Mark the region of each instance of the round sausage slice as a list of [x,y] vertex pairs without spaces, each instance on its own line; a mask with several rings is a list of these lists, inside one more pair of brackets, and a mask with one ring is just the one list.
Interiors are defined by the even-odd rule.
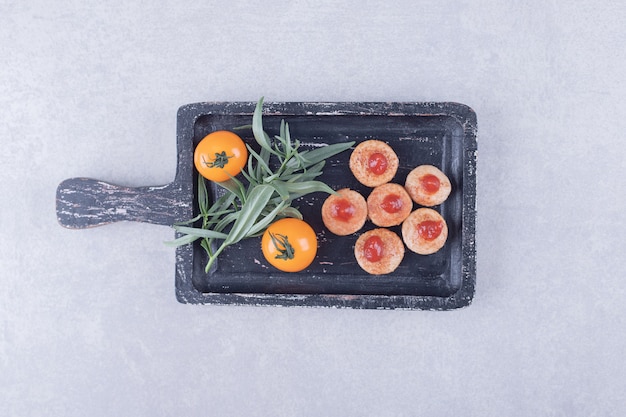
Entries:
[[431,165],[420,165],[412,170],[407,176],[405,183],[405,187],[414,202],[423,206],[431,207],[443,203],[448,197],[451,191],[451,183],[447,176],[440,170],[436,167]]
[[364,233],[358,238],[355,244],[355,255],[357,262],[361,268],[370,274],[377,275],[388,274],[394,271],[400,264],[404,256],[405,250],[404,245],[398,235],[391,231],[384,228],[378,228]]
[[413,208],[413,202],[404,187],[395,183],[386,183],[375,188],[370,194],[367,199],[368,215],[371,221],[376,225],[380,227],[389,227],[401,224],[411,212]]
[[433,254],[442,248],[447,240],[448,232],[447,224],[442,216],[435,210],[428,208],[419,208],[411,213],[402,224],[402,238],[407,247],[414,252],[423,255]]
[[398,168],[399,162],[397,155],[389,145],[384,142],[377,140],[367,140],[356,146],[350,157],[349,166],[356,179],[362,184],[369,187],[374,187],[391,181],[395,175]]
[[326,227],[333,233],[340,236],[344,236],[354,233],[362,228],[367,218],[367,206],[366,201],[362,195],[356,191],[346,188],[337,191],[337,195],[331,194],[324,202],[322,206],[322,219]]

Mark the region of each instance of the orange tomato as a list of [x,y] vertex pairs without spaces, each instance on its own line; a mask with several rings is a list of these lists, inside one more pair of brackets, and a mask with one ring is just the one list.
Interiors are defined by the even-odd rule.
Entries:
[[207,179],[216,182],[222,182],[227,180],[232,176],[238,175],[247,162],[248,156],[248,152],[244,142],[239,136],[231,132],[222,130],[213,132],[208,135],[201,140],[196,147],[194,154],[194,163],[196,168],[201,175]]
[[261,242],[263,254],[267,261],[279,270],[287,272],[297,272],[306,268],[311,264],[315,257],[317,252],[317,238],[313,229],[305,221],[294,218],[284,218],[273,223],[265,231]]

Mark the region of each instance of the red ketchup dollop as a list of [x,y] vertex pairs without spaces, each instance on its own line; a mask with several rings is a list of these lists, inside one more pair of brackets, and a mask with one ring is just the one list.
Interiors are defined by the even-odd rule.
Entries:
[[428,241],[431,241],[437,238],[441,233],[443,229],[443,222],[436,220],[426,220],[421,222],[417,225],[418,233],[422,238]]
[[387,194],[384,198],[380,206],[386,212],[391,214],[399,212],[403,207],[403,202],[400,196],[396,194]]
[[381,153],[377,152],[370,155],[368,161],[368,170],[376,175],[380,175],[384,173],[387,169],[388,163],[387,158]]
[[428,193],[433,194],[439,191],[440,185],[440,179],[436,176],[431,174],[427,174],[420,178],[420,183],[423,189]]
[[355,212],[355,208],[348,200],[344,199],[340,199],[332,205],[331,215],[332,217],[343,221],[348,221],[354,216]]
[[375,235],[370,237],[365,241],[363,249],[364,255],[367,260],[371,262],[376,262],[382,259],[384,252],[384,245],[382,239],[378,236]]

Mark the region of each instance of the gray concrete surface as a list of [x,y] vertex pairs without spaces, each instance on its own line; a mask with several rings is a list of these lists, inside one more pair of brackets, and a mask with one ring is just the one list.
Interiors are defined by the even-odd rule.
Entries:
[[[0,415],[7,416],[364,416],[623,416],[626,412],[623,382],[626,376],[625,189],[626,8],[622,2],[370,1],[162,1],[0,1],[0,323]],[[174,298],[174,253],[161,243],[173,237],[169,227],[126,223],[79,231],[61,229],[55,218],[55,189],[64,178],[85,176],[131,186],[166,184],[173,179],[176,162],[175,129],[177,107],[196,101],[253,101],[262,95],[273,101],[458,101],[472,106],[478,115],[478,281],[473,305],[454,312],[378,311],[180,305]]]

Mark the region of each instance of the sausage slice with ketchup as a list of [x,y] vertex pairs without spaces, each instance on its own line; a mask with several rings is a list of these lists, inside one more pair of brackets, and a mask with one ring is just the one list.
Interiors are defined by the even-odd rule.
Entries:
[[404,187],[395,183],[386,183],[375,188],[370,194],[367,199],[368,215],[372,223],[380,227],[389,227],[401,224],[411,212],[413,208],[413,202]]
[[350,157],[349,166],[356,179],[362,184],[369,187],[374,187],[391,181],[397,172],[399,161],[397,156],[393,149],[386,143],[378,140],[367,140],[359,144],[353,151]]
[[376,275],[388,274],[394,271],[400,264],[404,256],[405,250],[404,245],[398,235],[391,231],[385,228],[378,228],[364,233],[357,239],[354,249],[357,262],[362,269],[371,274]]
[[419,205],[430,207],[443,203],[448,197],[451,191],[451,183],[447,176],[440,170],[436,167],[431,165],[420,165],[412,170],[407,176],[405,183],[405,188],[413,200]]
[[447,240],[448,232],[447,224],[442,216],[435,210],[428,208],[419,208],[411,213],[402,224],[402,238],[407,247],[414,252],[423,255],[433,254],[442,248]]
[[322,206],[322,220],[326,227],[333,233],[340,236],[345,236],[354,233],[362,228],[367,218],[367,205],[366,201],[362,195],[356,191],[346,188],[337,191],[337,195],[331,194],[324,202]]

